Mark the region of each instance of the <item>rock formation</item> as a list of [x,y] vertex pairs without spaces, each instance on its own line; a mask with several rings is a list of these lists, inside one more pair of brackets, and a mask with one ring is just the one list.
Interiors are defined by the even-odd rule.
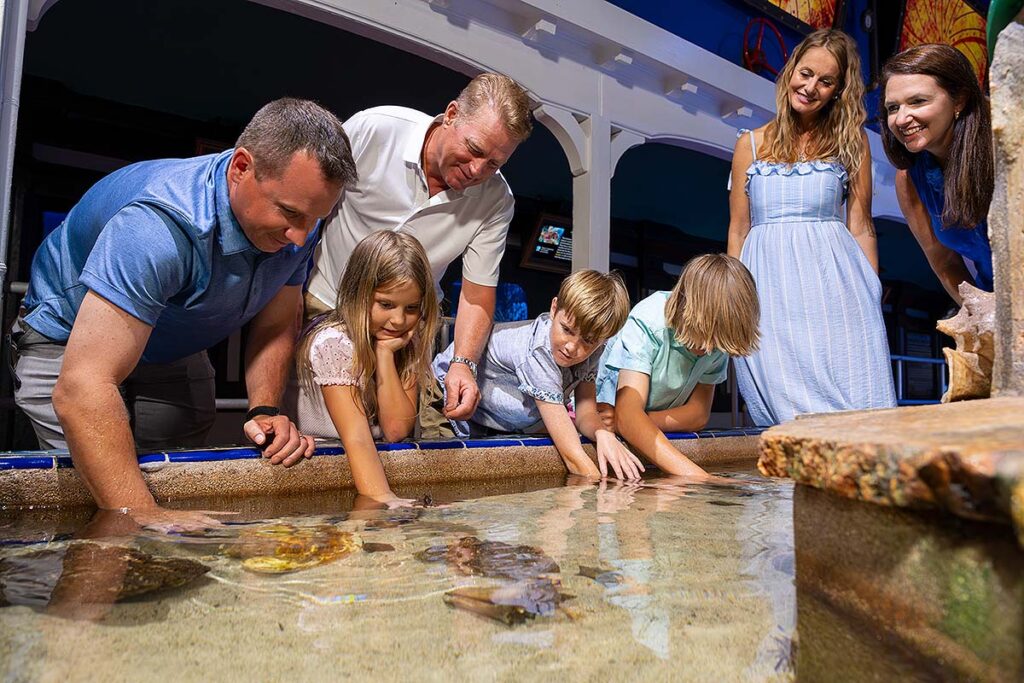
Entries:
[[978,289],[965,282],[960,284],[959,290],[963,304],[956,316],[938,321],[936,326],[938,330],[952,337],[956,343],[956,349],[943,349],[949,371],[949,386],[942,398],[943,403],[954,401],[989,397],[991,392],[992,372],[994,355],[995,299],[992,294]]

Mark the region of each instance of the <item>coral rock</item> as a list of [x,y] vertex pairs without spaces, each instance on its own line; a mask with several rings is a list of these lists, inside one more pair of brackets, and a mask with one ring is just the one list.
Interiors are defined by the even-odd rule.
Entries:
[[938,322],[936,326],[938,330],[952,337],[956,344],[956,349],[943,349],[949,370],[949,388],[942,398],[943,403],[954,401],[989,397],[991,390],[994,349],[995,311],[995,298],[993,294],[978,289],[967,283],[961,283],[959,289],[963,305],[955,316]]

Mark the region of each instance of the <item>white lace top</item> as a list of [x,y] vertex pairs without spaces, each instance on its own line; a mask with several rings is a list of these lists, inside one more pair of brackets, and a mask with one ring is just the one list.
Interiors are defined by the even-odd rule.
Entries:
[[319,331],[314,338],[310,347],[310,363],[313,373],[314,382],[320,386],[329,385],[356,386],[360,383],[352,371],[354,349],[351,341],[345,332],[340,328],[328,327]]
[[[320,386],[358,386],[359,382],[352,371],[354,350],[352,343],[344,330],[337,328],[325,328],[317,332],[310,346],[310,361],[314,383]],[[301,432],[310,436],[339,439],[339,434],[328,412],[321,392],[317,391],[313,394],[308,393],[304,388],[296,386],[298,394],[297,425]],[[373,423],[370,428],[375,439],[382,439],[382,432],[377,424]]]

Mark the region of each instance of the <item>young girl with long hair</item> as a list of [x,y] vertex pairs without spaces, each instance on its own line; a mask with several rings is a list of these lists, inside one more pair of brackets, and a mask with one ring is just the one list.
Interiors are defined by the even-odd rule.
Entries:
[[741,259],[756,281],[761,311],[761,345],[756,354],[736,360],[737,378],[751,417],[759,425],[776,424],[803,413],[895,406],[887,340],[880,308],[881,286],[878,277],[877,244],[871,216],[871,161],[867,138],[862,128],[866,115],[863,103],[864,90],[856,44],[841,31],[821,30],[810,34],[794,51],[779,76],[776,87],[777,116],[765,126],[739,135],[733,158],[728,253]]
[[341,438],[358,492],[391,507],[405,503],[391,492],[373,437],[395,442],[410,435],[417,419],[419,388],[433,381],[430,364],[433,341],[438,327],[438,305],[428,259],[420,243],[408,234],[380,230],[363,239],[353,250],[340,284],[335,308],[317,321],[300,342],[297,357],[298,375],[300,383],[299,412],[305,434]]
[[[886,155],[898,170],[895,185],[902,212],[941,284],[956,302],[961,304],[958,283],[973,281],[981,289],[993,291],[992,253],[987,230],[987,216],[994,189],[994,161],[989,106],[970,63],[962,53],[948,45],[929,44],[913,47],[892,57],[883,67],[881,79],[883,127],[882,137]],[[973,278],[966,264],[973,266]]]

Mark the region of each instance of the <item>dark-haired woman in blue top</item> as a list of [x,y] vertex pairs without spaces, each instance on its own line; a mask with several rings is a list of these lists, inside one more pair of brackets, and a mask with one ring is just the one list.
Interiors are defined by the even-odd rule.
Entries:
[[896,194],[905,217],[941,284],[958,304],[962,303],[957,286],[965,280],[988,292],[993,290],[992,256],[986,220],[995,182],[989,108],[970,63],[962,53],[947,45],[920,45],[895,55],[884,65],[881,80],[883,113],[888,123],[881,132],[887,156],[899,170],[896,177]]

